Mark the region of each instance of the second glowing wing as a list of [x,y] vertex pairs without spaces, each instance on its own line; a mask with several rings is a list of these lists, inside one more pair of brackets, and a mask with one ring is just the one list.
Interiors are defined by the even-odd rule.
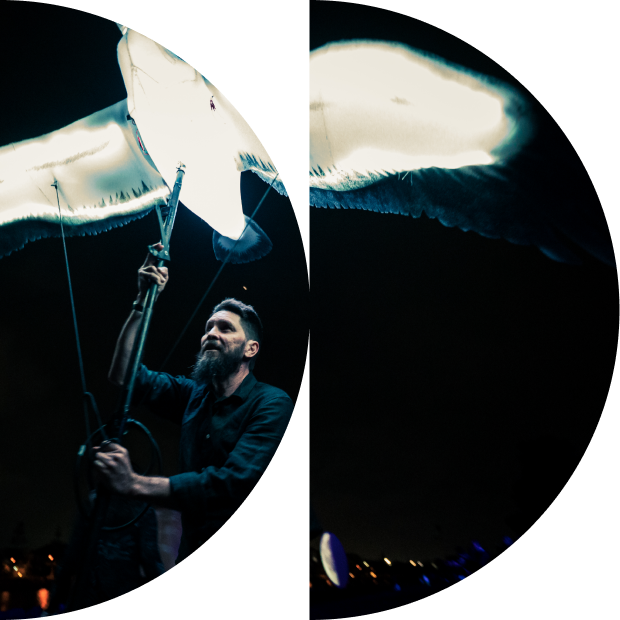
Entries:
[[158,203],[163,203],[170,192],[140,142],[135,126],[127,118],[126,100],[116,104],[44,136],[4,146],[0,150],[0,225],[2,229],[0,244],[0,257],[20,248],[29,241],[59,234],[59,203],[66,234],[93,234],[118,226],[142,216]]
[[600,205],[573,192],[570,181],[586,173],[563,136],[538,136],[533,101],[513,87],[399,44],[371,41],[348,41],[329,44],[312,52],[310,64],[310,204],[316,207],[353,208],[420,217],[423,213],[445,225],[520,244],[535,245],[554,260],[580,262],[570,246],[574,243],[610,265],[614,262],[610,237]]

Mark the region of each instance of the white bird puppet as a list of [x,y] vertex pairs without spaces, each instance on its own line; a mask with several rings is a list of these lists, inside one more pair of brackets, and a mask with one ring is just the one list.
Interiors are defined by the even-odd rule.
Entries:
[[[577,245],[609,264],[614,264],[613,249],[601,207],[574,191],[573,184],[582,188],[585,171],[567,142],[557,148],[545,145],[547,152],[541,154],[534,102],[511,86],[398,43],[362,40],[332,42],[310,53],[310,203],[315,207],[354,208],[419,217],[424,213],[444,224],[517,243],[537,245],[545,254],[558,261],[581,262],[570,246]],[[537,148],[529,148],[537,140]]]
[[234,246],[231,262],[245,262],[259,258],[271,250],[271,242],[257,224],[243,215],[240,191],[240,173],[245,170],[253,171],[283,194],[285,190],[266,151],[242,117],[218,90],[193,68],[162,46],[132,30],[119,25],[123,34],[117,48],[117,55],[128,98],[49,134],[0,147],[0,225],[3,229],[0,245],[0,257],[20,248],[28,241],[59,234],[59,205],[66,234],[84,234],[104,231],[143,216],[157,204],[163,204],[174,184],[178,163],[184,163],[186,170],[181,196],[182,203],[214,228],[213,242],[217,257],[223,259]]

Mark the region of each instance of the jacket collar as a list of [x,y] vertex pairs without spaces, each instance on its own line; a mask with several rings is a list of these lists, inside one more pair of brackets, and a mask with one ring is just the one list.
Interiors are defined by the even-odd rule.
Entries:
[[245,401],[256,384],[257,381],[251,370],[235,391],[234,393],[227,397],[217,398],[213,390],[213,386],[209,384],[207,391],[215,401],[212,402],[222,402],[234,398],[239,399],[243,402]]

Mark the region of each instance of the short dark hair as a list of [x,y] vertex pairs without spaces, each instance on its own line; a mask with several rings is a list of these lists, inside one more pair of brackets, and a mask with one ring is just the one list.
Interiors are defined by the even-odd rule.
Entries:
[[227,298],[215,306],[211,312],[211,316],[220,311],[228,311],[237,314],[240,318],[240,322],[247,339],[259,342],[259,352],[249,361],[249,368],[253,369],[261,347],[263,336],[263,328],[262,323],[255,309],[250,305],[248,305],[234,298]]

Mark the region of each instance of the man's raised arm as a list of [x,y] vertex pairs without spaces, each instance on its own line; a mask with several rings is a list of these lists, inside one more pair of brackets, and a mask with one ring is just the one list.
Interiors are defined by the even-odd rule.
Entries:
[[[123,386],[134,343],[140,326],[142,310],[134,308],[125,323],[118,338],[108,377],[112,383],[118,386]],[[167,267],[156,268],[157,259],[149,252],[143,265],[138,271],[138,294],[135,305],[143,306],[149,286],[154,283],[158,284],[157,297],[163,291],[168,279],[168,271]],[[159,250],[164,249],[161,244],[155,244],[154,249]]]

